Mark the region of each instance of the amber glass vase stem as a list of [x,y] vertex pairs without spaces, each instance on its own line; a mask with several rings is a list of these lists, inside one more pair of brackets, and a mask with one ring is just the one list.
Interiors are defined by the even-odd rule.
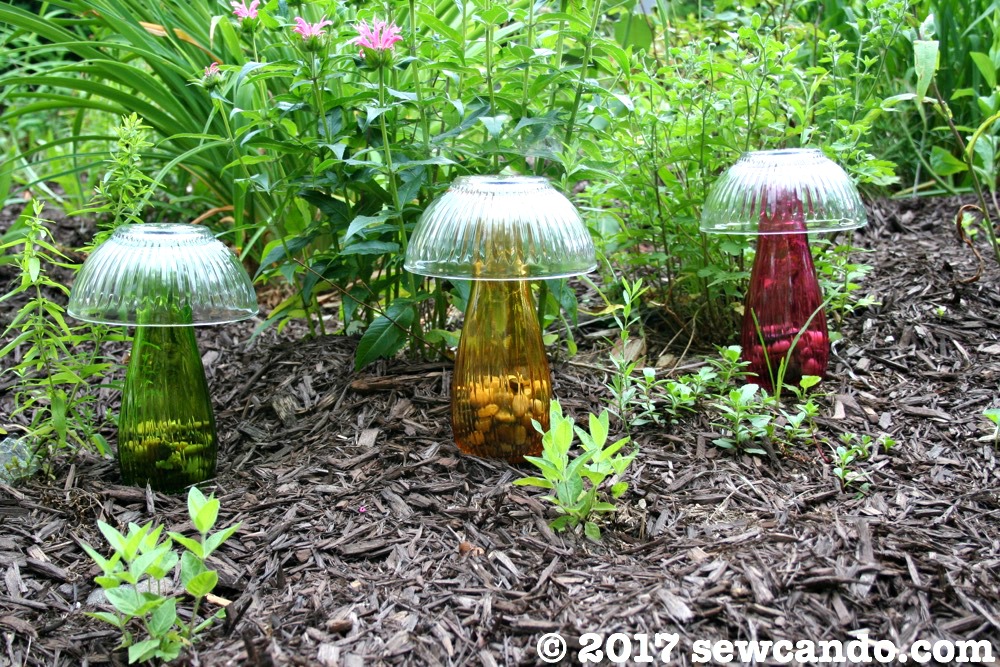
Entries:
[[538,421],[544,429],[548,428],[549,403],[551,398],[551,377],[537,318],[532,305],[530,285],[527,281],[474,281],[458,350],[451,390],[453,431],[460,450],[467,454],[518,462],[526,455],[541,454],[541,434],[534,429],[532,420]]

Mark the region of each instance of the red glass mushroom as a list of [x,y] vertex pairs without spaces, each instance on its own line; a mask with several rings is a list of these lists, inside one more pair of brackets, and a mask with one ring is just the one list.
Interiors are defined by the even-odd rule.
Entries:
[[828,363],[830,347],[821,291],[808,244],[808,233],[848,230],[864,226],[868,220],[856,188],[847,173],[816,148],[748,152],[720,177],[706,198],[700,228],[707,233],[755,235],[759,237],[746,300],[741,331],[741,346],[754,382],[771,391],[779,374],[785,384],[797,384],[803,375],[824,377]]

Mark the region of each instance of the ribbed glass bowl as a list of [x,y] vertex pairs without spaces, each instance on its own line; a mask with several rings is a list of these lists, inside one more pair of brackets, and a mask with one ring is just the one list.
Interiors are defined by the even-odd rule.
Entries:
[[596,268],[595,248],[591,236],[572,203],[543,178],[512,176],[467,176],[456,179],[447,191],[427,208],[414,230],[407,250],[404,267],[412,273],[455,279],[512,280],[566,277],[588,272]]
[[707,233],[746,234],[750,235],[819,232],[830,232],[857,228],[865,225],[867,221],[865,210],[854,183],[843,169],[816,148],[747,152],[715,182],[704,203],[700,229]]
[[121,226],[88,257],[79,272],[70,294],[68,309],[69,315],[85,321],[116,325],[178,326],[219,324],[242,320],[254,316],[258,311],[256,296],[249,277],[235,255],[206,228],[198,225],[167,223],[148,223]]

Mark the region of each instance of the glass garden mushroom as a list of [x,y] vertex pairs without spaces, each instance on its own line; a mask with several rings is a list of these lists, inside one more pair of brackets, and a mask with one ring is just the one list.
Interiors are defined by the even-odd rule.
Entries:
[[416,226],[406,254],[404,267],[411,273],[472,282],[451,385],[451,419],[455,440],[462,453],[520,463],[525,455],[541,454],[541,435],[533,428],[532,419],[548,429],[551,377],[531,292],[530,280],[563,278],[589,272],[597,266],[592,238],[573,205],[543,178],[511,176],[470,176],[457,178],[447,191],[429,206]]
[[866,225],[866,213],[855,186],[845,171],[816,148],[749,152],[741,157],[713,186],[702,210],[701,231],[709,233],[755,235],[759,238],[745,302],[741,332],[742,353],[757,384],[770,391],[779,376],[784,384],[797,384],[803,375],[825,376],[830,348],[822,295],[807,240],[808,233],[850,230]]
[[259,310],[250,278],[233,253],[204,227],[188,224],[149,224],[122,225],[86,259],[71,290],[68,313],[81,320],[100,324],[137,326],[124,383],[118,433],[118,456],[123,484],[149,486],[162,492],[176,492],[214,476],[217,459],[217,439],[213,409],[193,326],[231,323],[254,316]]

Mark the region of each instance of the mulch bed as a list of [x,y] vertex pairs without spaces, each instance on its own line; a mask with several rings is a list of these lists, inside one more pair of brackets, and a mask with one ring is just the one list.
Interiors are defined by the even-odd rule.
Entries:
[[[231,601],[227,618],[187,655],[190,665],[498,665],[537,664],[535,644],[541,634],[558,630],[574,644],[584,632],[679,633],[674,663],[689,663],[692,643],[699,639],[847,640],[858,630],[907,648],[915,639],[990,639],[1000,656],[1000,480],[997,449],[982,410],[997,406],[1000,377],[1000,273],[979,241],[986,263],[978,281],[976,256],[957,241],[951,225],[955,200],[876,201],[870,226],[854,242],[874,251],[861,260],[876,266],[864,287],[880,304],[846,318],[823,388],[821,434],[834,443],[841,432],[891,435],[899,445],[859,466],[870,475],[868,494],[840,490],[827,445],[800,448],[778,459],[729,455],[710,444],[717,435],[704,411],[677,424],[634,431],[642,450],[629,475],[630,488],[599,544],[548,528],[553,513],[535,491],[510,484],[526,470],[460,455],[451,440],[448,395],[450,364],[390,361],[353,373],[354,339],[333,336],[305,339],[270,332],[247,345],[252,323],[200,332],[220,425],[220,475],[208,486],[222,501],[221,526],[240,521],[242,528],[212,559],[221,579],[216,594]],[[190,530],[183,498],[120,486],[115,462],[84,454],[49,478],[0,489],[0,661],[16,665],[100,664],[115,661],[116,630],[89,618],[97,571],[78,544],[104,545],[95,522],[161,522],[175,530]],[[597,349],[553,368],[556,393],[578,420],[606,405],[606,350]]]

